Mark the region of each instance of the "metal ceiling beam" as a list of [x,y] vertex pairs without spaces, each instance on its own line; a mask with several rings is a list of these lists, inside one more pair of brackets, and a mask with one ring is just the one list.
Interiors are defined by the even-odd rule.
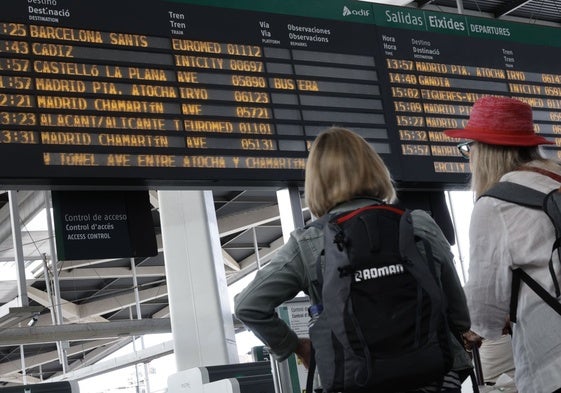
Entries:
[[[104,299],[87,303],[80,305],[80,314],[82,318],[103,315],[107,313],[121,310],[125,308],[136,304],[135,297],[132,289],[129,293],[122,295],[108,297]],[[157,287],[146,289],[139,291],[139,297],[141,303],[167,296],[167,285],[162,285]]]
[[170,319],[166,318],[164,319],[154,319],[126,320],[97,323],[90,323],[27,327],[21,327],[4,329],[0,335],[0,346],[8,346],[47,343],[51,343],[59,341],[74,341],[91,340],[134,336],[138,336],[146,334],[171,333],[171,326]]
[[[26,191],[18,191],[18,203],[21,223],[26,223],[37,214],[40,210],[44,208],[44,193],[40,192]],[[9,204],[5,204],[0,210],[0,243],[11,237],[10,215]]]
[[433,2],[435,0],[417,0],[416,2],[418,6],[418,8],[422,8],[427,5]]
[[[119,283],[119,279],[113,278],[109,278],[105,280],[102,280],[97,286],[95,292],[89,294],[83,301],[88,303],[91,299],[95,299],[109,295],[113,293],[117,293],[121,292],[122,293],[128,289],[132,289],[132,284],[126,288],[118,288],[115,284]],[[113,286],[111,290],[109,288]]]
[[[105,258],[107,259],[89,260],[83,260],[61,261],[59,264],[59,270],[63,271],[67,270],[71,270],[86,267],[95,266],[100,264],[109,263],[117,261],[121,261],[126,260],[127,267],[130,262],[130,258]],[[162,252],[161,245],[161,235],[157,235],[158,248],[158,252]]]
[[[58,351],[54,351],[44,352],[37,355],[30,356],[26,356],[25,360],[27,369],[57,361],[58,363]],[[78,355],[104,345],[108,345],[116,341],[114,338],[109,340],[104,340],[90,341],[76,345],[72,345],[67,350],[68,356]],[[4,377],[21,371],[21,359],[9,361],[8,362],[0,363],[0,376]]]
[[[272,256],[274,256],[278,249],[285,244],[282,236],[281,236],[272,242],[267,246],[260,249],[260,258],[264,265]],[[256,255],[252,255],[239,262],[240,266],[244,269],[250,265],[256,263]]]
[[[83,323],[88,322],[104,322],[106,320],[98,315],[81,315],[81,306],[65,300],[61,299],[62,316],[65,322],[79,322]],[[33,287],[28,287],[28,292],[29,298],[45,307],[50,309],[52,305],[47,292],[45,292]],[[42,317],[40,321],[41,322],[46,317]]]
[[277,220],[280,218],[278,205],[270,206],[256,209],[242,213],[232,215],[218,219],[218,228],[220,237],[224,237],[230,235],[273,221]]
[[41,383],[41,379],[32,376],[28,374],[26,374],[25,379],[25,382],[24,380],[23,374],[19,373],[14,375],[8,376],[0,376],[0,381],[2,382],[14,384],[19,385],[23,385],[24,383],[28,384]]
[[[109,259],[89,260],[81,260],[65,261],[61,261],[58,268],[62,271],[75,269],[83,267],[93,266],[109,262],[119,261],[125,258],[107,258]],[[128,258],[127,259],[128,262]]]
[[[228,250],[245,250],[249,249],[251,250],[255,249],[255,245],[254,243],[244,242],[245,243],[235,241],[231,241],[224,244],[223,245],[224,248]],[[257,244],[259,248],[259,249],[268,247],[270,245],[269,244],[265,242],[261,242]]]
[[[47,231],[28,231],[22,227],[21,238],[22,236],[23,256],[25,261],[39,260],[43,259],[43,253],[44,251],[48,256],[50,253],[47,249],[49,239]],[[5,262],[13,262],[15,258],[14,254],[13,243],[10,237],[0,244],[0,261]]]
[[158,345],[154,346],[126,355],[107,361],[103,361],[88,367],[86,367],[49,379],[50,382],[62,380],[79,380],[110,372],[119,369],[141,363],[146,363],[163,356],[173,353],[174,349],[173,341],[169,341]]
[[[79,305],[77,305],[69,301],[62,301],[62,307],[63,317],[66,322],[106,322],[106,319],[100,316],[108,313],[121,310],[122,309],[134,305],[136,301],[132,289],[130,292],[118,296],[114,296],[99,300]],[[141,303],[149,301],[167,296],[167,285],[160,286],[139,291],[139,297]],[[44,306],[50,308],[50,302],[47,293],[29,286],[29,295],[31,299]],[[39,325],[48,325],[51,323],[47,319],[47,315],[43,315],[39,321]]]
[[[250,256],[239,262],[241,269],[240,271],[233,274],[229,274],[227,278],[228,285],[230,285],[249,274],[257,269],[257,258],[255,254]],[[260,262],[263,266],[268,263],[270,259],[283,244],[284,246],[284,240],[281,236],[267,247],[260,249]]]
[[503,2],[503,4],[496,8],[493,12],[496,18],[499,18],[506,15],[527,4],[533,1],[534,0],[515,0],[511,1],[507,1]]
[[[86,268],[74,269],[70,271],[62,271],[59,275],[59,280],[81,280],[98,279],[121,278],[132,278],[132,273],[130,268],[126,267],[113,267],[109,268]],[[165,266],[145,266],[143,267],[137,267],[136,270],[137,277],[156,277],[165,276]]]
[[152,315],[152,318],[169,318],[170,316],[170,310],[169,305],[168,305]]
[[222,201],[217,198],[214,198],[214,200],[215,204],[222,203],[224,203],[219,207],[215,209],[216,213],[218,214],[220,210],[222,210],[230,204],[233,203],[243,195],[247,192],[245,191],[240,191],[242,192],[238,192],[233,196],[227,200],[226,201]]
[[69,366],[68,371],[76,370],[80,368],[89,366],[98,362],[122,348],[131,343],[134,337],[127,337],[119,340],[115,342],[110,345],[106,345],[100,346],[88,352],[82,356],[77,360],[73,361]]
[[[22,307],[9,307],[2,312],[4,313],[0,317],[0,329],[2,329],[15,326],[21,323],[28,323],[28,321],[36,321],[39,314],[45,308],[41,306],[24,306]],[[15,299],[19,304],[19,299]]]
[[224,265],[232,270],[236,271],[240,271],[240,266],[236,260],[223,249],[222,250],[222,254]]

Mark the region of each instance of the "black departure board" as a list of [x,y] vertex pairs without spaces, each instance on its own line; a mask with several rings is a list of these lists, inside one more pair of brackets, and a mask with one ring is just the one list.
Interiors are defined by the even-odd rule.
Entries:
[[[302,185],[309,146],[318,133],[332,125],[350,128],[366,138],[383,158],[400,188],[446,188],[465,184],[470,170],[455,148],[457,141],[444,136],[443,129],[464,126],[474,100],[488,94],[513,96],[527,101],[535,108],[536,130],[554,141],[561,130],[561,71],[557,71],[558,29],[354,1],[286,0],[201,1],[126,0],[12,0],[3,4],[0,19],[0,181],[5,185],[178,187]],[[556,157],[559,151],[554,145],[546,153]]]
[[557,63],[561,50],[558,38],[559,29],[450,14],[425,12],[414,9],[386,8],[377,12],[377,39],[381,47],[387,71],[383,91],[388,115],[388,127],[400,142],[400,180],[411,183],[418,179],[423,182],[434,178],[439,183],[456,183],[469,173],[469,163],[461,157],[456,147],[458,140],[446,136],[442,130],[465,127],[474,100],[486,95],[510,96],[525,101],[533,107],[535,130],[556,143],[554,147],[544,147],[544,154],[551,158],[561,159],[559,152],[561,125],[561,72]]

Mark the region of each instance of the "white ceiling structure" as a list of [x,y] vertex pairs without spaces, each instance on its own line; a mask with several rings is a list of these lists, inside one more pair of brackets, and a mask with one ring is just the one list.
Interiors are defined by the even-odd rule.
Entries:
[[[0,282],[0,383],[21,383],[23,378],[19,344],[24,345],[27,383],[50,378],[60,378],[63,371],[56,342],[67,342],[68,366],[64,375],[77,377],[77,368],[82,378],[109,370],[93,366],[99,359],[129,343],[132,337],[148,333],[162,333],[171,331],[164,262],[161,247],[161,235],[159,227],[157,191],[150,191],[159,252],[155,257],[140,259],[115,259],[72,261],[60,261],[58,268],[60,291],[60,307],[64,323],[55,327],[50,310],[55,309],[53,287],[55,285],[50,260],[49,232],[45,230],[29,230],[29,221],[44,209],[46,192],[22,191],[16,193],[18,198],[29,303],[35,309],[16,319],[9,319],[17,308],[17,287],[9,206],[5,198],[0,211],[0,271],[5,279]],[[223,252],[223,261],[229,282],[233,282],[256,269],[258,257],[261,263],[266,263],[277,248],[283,244],[275,190],[214,191],[215,205]],[[138,286],[139,307],[142,319],[136,319],[136,300],[132,265],[133,260]],[[170,352],[169,345],[160,348],[157,354],[146,352],[147,357],[161,356]],[[37,313],[37,307],[41,310],[33,327],[29,327],[25,324]],[[124,361],[120,366],[128,365],[131,361]],[[47,262],[47,276],[43,259]],[[309,218],[306,209],[303,213]],[[17,325],[23,320],[22,326]]]

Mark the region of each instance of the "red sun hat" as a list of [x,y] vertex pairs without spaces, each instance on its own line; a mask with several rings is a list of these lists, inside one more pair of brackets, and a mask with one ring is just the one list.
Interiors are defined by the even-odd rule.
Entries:
[[532,109],[530,105],[519,100],[507,97],[487,96],[476,101],[472,108],[469,119],[464,129],[453,129],[444,131],[446,135],[451,137],[471,139],[475,141],[493,145],[514,146],[535,146],[543,144],[554,144],[552,142],[539,135],[534,132],[533,124]]

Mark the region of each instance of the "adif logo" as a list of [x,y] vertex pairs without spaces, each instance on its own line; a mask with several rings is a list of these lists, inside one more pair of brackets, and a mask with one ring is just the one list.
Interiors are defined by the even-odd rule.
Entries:
[[350,9],[346,6],[344,6],[343,9],[343,16],[351,16],[349,15],[358,16],[369,16],[370,14],[370,10],[363,9],[357,10],[352,10]]
[[367,280],[379,278],[387,276],[399,274],[404,273],[404,269],[402,264],[394,264],[396,265],[391,265],[378,268],[374,268],[358,270],[355,273],[355,282],[359,282]]

